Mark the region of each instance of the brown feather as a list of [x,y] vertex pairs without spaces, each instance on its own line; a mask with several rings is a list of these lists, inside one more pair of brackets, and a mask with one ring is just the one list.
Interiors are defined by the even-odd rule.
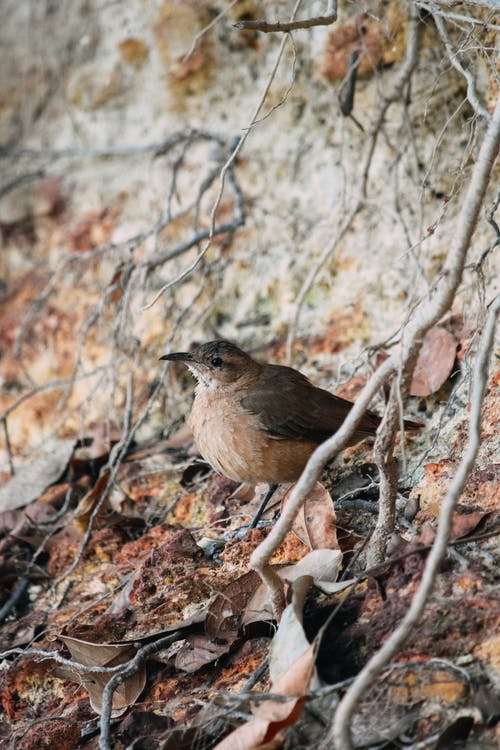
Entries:
[[[328,438],[339,428],[352,407],[352,403],[315,386],[300,372],[291,368],[277,365],[264,365],[257,380],[241,399],[241,405],[247,412],[257,415],[263,431],[274,438],[293,440],[306,440],[319,444]],[[368,410],[363,416],[353,439],[355,443],[365,436],[374,434],[380,422],[380,418]]]

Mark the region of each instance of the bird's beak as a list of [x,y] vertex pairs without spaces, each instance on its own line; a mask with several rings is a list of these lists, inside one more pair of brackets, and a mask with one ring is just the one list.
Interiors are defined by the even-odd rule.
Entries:
[[193,354],[186,352],[179,352],[175,353],[172,353],[164,355],[159,358],[161,360],[180,361],[189,362],[193,360]]

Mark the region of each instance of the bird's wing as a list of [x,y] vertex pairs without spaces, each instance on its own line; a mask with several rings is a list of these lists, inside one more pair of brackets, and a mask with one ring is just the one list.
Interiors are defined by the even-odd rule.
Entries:
[[[319,443],[324,441],[337,430],[352,407],[352,403],[314,386],[305,376],[291,368],[275,365],[268,365],[263,368],[257,384],[242,395],[241,402],[244,409],[259,418],[263,431],[275,438],[298,440],[308,440]],[[374,434],[381,419],[367,411],[356,430],[358,441],[364,435]]]

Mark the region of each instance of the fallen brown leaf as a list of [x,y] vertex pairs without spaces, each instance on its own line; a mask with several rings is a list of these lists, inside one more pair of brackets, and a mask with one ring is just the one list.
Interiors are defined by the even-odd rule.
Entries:
[[[108,469],[99,477],[92,488],[85,495],[80,501],[74,513],[74,522],[77,529],[82,532],[86,530],[91,516],[96,507],[101,499],[109,480],[110,474]],[[94,521],[95,528],[98,528],[103,519],[109,511],[109,507],[105,502]]]
[[[336,516],[331,495],[321,483],[317,482],[307,497],[292,526],[292,530],[301,541],[312,549],[339,549],[336,528]],[[293,484],[282,499],[281,512],[285,508],[294,485]]]
[[256,571],[249,571],[230,583],[223,591],[218,594],[210,606],[205,623],[205,629],[208,635],[215,638],[235,638],[241,624],[242,614],[245,610],[250,599],[259,585],[260,578]]
[[453,540],[459,539],[466,536],[475,530],[482,520],[491,514],[487,511],[474,511],[470,513],[455,513],[452,520],[452,528],[450,534],[450,539]]
[[[308,651],[310,644],[303,629],[303,609],[307,593],[313,582],[312,577],[307,575],[297,578],[292,585],[292,601],[284,610],[278,629],[272,641],[269,654],[269,671],[273,684],[277,684],[282,677],[286,674],[304,653]],[[311,672],[311,684],[319,682],[314,668],[314,674]]]
[[215,746],[214,750],[264,750],[270,748],[279,748],[283,740],[283,730],[295,723],[301,714],[305,703],[314,667],[315,647],[311,644],[308,649],[296,660],[288,670],[277,682],[272,684],[270,691],[274,695],[289,696],[290,700],[284,702],[271,699],[259,704],[254,719],[240,726]]
[[[295,564],[277,567],[277,572],[282,579],[292,582],[303,576],[311,576],[315,585],[326,593],[334,593],[350,585],[351,581],[344,581],[336,584],[339,569],[342,559],[342,553],[338,550],[325,550],[313,550]],[[250,599],[241,620],[242,626],[259,621],[271,621],[274,617],[267,587],[261,583]]]
[[[135,656],[136,648],[131,644],[109,644],[93,643],[62,635],[58,636],[65,644],[77,663],[73,669],[68,667],[57,667],[55,671],[56,675],[82,684],[88,692],[91,705],[94,711],[100,715],[102,708],[102,691],[113,675],[108,673],[90,672],[79,669],[78,663],[87,666],[103,666],[110,667],[125,663]],[[146,680],[146,671],[145,666],[141,665],[137,672],[125,680],[118,686],[113,695],[112,710],[111,717],[117,717],[124,713],[135,701],[144,688]]]
[[455,338],[450,332],[436,325],[428,331],[423,342],[414,372],[409,395],[425,397],[435,393],[440,388],[450,375],[456,358],[457,342]]
[[189,673],[194,672],[219,658],[230,651],[234,638],[229,639],[224,642],[218,642],[206,635],[198,634],[192,634],[185,637],[184,643],[176,655],[174,661],[175,667]]

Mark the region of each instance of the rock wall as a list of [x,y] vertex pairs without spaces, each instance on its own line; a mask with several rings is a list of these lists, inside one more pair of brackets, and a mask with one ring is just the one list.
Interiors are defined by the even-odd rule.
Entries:
[[[133,375],[134,413],[143,410],[161,372],[156,359],[167,349],[214,337],[228,337],[276,361],[285,359],[285,338],[294,330],[293,362],[333,390],[376,361],[365,348],[395,337],[412,306],[432,286],[452,241],[467,181],[485,126],[468,99],[466,77],[456,70],[433,18],[421,8],[415,69],[376,130],[376,113],[402,71],[407,54],[409,5],[403,1],[340,3],[337,23],[294,31],[287,43],[255,124],[251,117],[271,78],[284,35],[234,28],[237,21],[261,18],[286,20],[292,13],[292,3],[178,1],[110,3],[62,0],[57,3],[4,3],[2,11],[2,107],[0,111],[2,174],[0,217],[2,232],[2,408],[8,408],[34,389],[36,394],[14,408],[7,419],[13,452],[26,454],[54,431],[84,435],[97,423],[109,418],[109,433],[121,428],[127,381]],[[470,71],[480,106],[491,111],[496,98],[495,73],[498,69],[497,19],[489,8],[475,5],[459,7],[454,14],[470,21],[444,19],[451,46]],[[477,274],[473,266],[495,237],[491,225],[482,217],[470,251],[470,265],[454,305],[463,339],[480,323],[484,305],[498,289],[498,261],[491,251]],[[148,438],[170,423],[185,410],[186,396],[179,391],[155,405],[139,434]],[[340,112],[354,50],[360,55],[352,118]],[[216,209],[221,170],[238,140],[247,138],[227,178]],[[200,261],[188,272],[206,246],[212,217],[216,228],[229,224],[235,231],[218,233]],[[299,17],[321,15],[325,5],[314,1],[299,9]],[[371,142],[373,150],[366,175],[361,172]],[[181,276],[153,302],[161,289]]]

